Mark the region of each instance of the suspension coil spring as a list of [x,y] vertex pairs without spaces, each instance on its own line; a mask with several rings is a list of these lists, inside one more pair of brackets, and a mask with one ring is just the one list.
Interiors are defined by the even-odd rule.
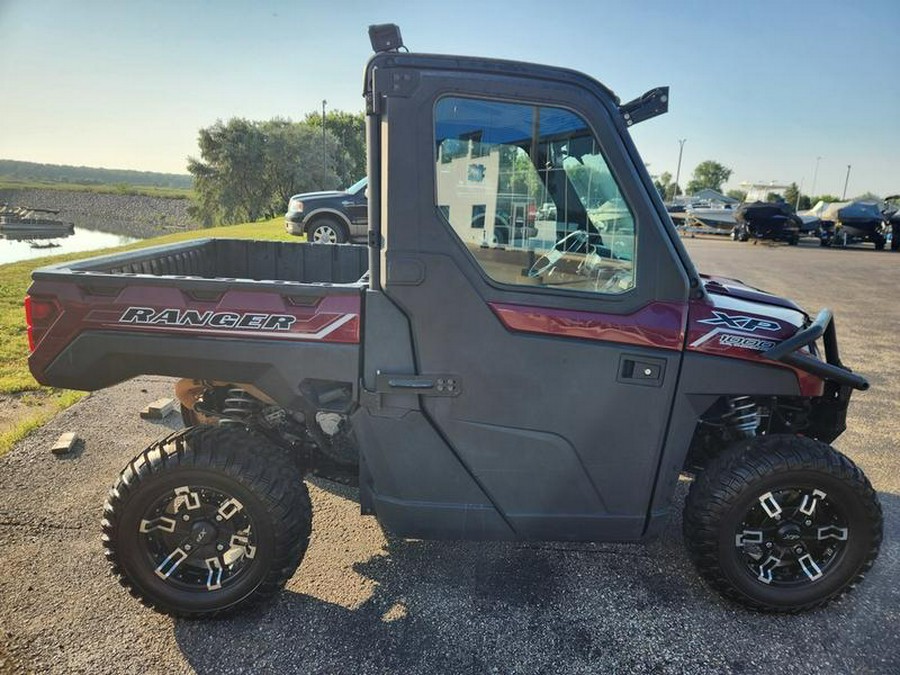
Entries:
[[756,435],[756,431],[760,422],[760,417],[756,403],[752,397],[748,396],[736,396],[728,398],[728,404],[730,409],[726,417],[727,425],[747,437],[752,437]]
[[243,425],[256,413],[261,409],[261,403],[242,388],[235,387],[229,389],[223,403],[222,414],[219,425]]

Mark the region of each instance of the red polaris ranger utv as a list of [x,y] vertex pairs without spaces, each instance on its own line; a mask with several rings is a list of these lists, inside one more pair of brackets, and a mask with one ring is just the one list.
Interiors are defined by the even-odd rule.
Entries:
[[[236,609],[278,593],[305,556],[312,519],[304,475],[311,471],[358,482],[360,507],[396,536],[426,539],[644,541],[664,528],[680,473],[694,475],[684,512],[684,540],[700,574],[726,597],[758,610],[790,613],[819,606],[849,590],[873,564],[883,535],[880,504],[866,477],[850,460],[827,445],[843,432],[850,393],[869,384],[841,364],[831,311],[811,317],[792,302],[729,280],[698,275],[630,138],[628,126],[667,111],[668,90],[660,87],[625,105],[601,83],[575,71],[516,62],[399,52],[399,30],[389,25],[369,29],[376,52],[365,69],[369,187],[368,246],[205,239],[37,269],[26,302],[33,374],[42,384],[95,391],[140,374],[177,375],[188,427],[143,450],[123,471],[106,504],[102,538],[114,571],[132,594],[160,612],[198,618]],[[497,236],[514,204],[555,204],[526,236]]]

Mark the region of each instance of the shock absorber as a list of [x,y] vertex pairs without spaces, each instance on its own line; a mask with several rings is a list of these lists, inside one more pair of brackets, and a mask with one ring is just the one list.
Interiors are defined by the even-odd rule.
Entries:
[[745,438],[751,438],[755,436],[760,422],[760,417],[755,400],[749,396],[734,396],[727,399],[729,410],[723,418],[727,425]]
[[238,387],[229,388],[226,396],[223,401],[222,413],[222,417],[219,422],[220,425],[245,425],[250,418],[262,408],[261,403],[243,389]]

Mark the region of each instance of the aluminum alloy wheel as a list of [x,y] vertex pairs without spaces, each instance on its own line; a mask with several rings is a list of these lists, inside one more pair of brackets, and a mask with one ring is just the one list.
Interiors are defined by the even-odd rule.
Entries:
[[312,238],[314,243],[337,243],[338,239],[338,234],[332,226],[328,225],[319,225],[314,229]]
[[795,588],[816,582],[834,568],[846,549],[850,533],[845,513],[823,490],[809,487],[789,487],[762,493],[749,508],[735,531],[734,546],[743,568],[760,583],[775,587]]
[[159,578],[183,590],[211,592],[218,590],[233,583],[244,575],[252,565],[256,552],[256,541],[253,520],[239,500],[219,490],[200,486],[180,486],[155,500],[139,523],[139,542]]

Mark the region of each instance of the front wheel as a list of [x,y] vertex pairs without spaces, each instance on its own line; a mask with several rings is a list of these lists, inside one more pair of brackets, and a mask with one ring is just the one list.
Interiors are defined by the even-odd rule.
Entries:
[[772,435],[738,443],[711,463],[691,486],[684,511],[684,535],[689,554],[704,579],[724,596],[759,611],[795,613],[819,607],[853,589],[876,559],[882,538],[882,513],[878,498],[864,474],[849,459],[824,443],[798,436]]
[[329,218],[320,218],[309,225],[307,229],[308,243],[337,244],[348,242],[349,237],[343,225]]
[[151,446],[128,464],[110,493],[104,511],[102,540],[114,573],[125,588],[146,605],[164,614],[192,618],[216,616],[254,604],[278,593],[297,568],[306,551],[311,528],[311,504],[300,473],[283,452],[260,437],[242,429],[206,426],[181,431]]

